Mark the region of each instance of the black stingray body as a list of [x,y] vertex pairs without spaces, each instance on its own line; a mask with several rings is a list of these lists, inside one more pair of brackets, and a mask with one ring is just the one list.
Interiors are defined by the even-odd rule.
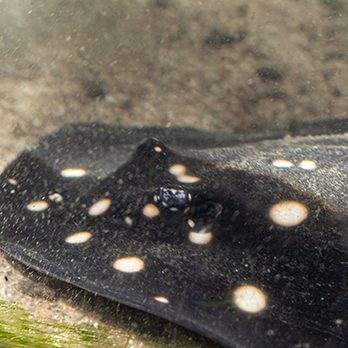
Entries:
[[[134,130],[109,126],[80,124],[67,126],[40,141],[32,150],[25,152],[1,175],[0,213],[0,247],[7,253],[33,268],[97,294],[155,314],[190,328],[229,347],[348,347],[348,221],[347,217],[348,139],[344,134],[273,140],[249,137],[244,139],[189,130],[145,129]],[[166,204],[155,198],[160,192]],[[308,163],[316,165],[309,170]]]

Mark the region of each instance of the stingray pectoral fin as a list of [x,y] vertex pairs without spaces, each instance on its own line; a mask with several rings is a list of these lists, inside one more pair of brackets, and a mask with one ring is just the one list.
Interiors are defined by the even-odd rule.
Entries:
[[[184,139],[185,147],[172,150],[166,144],[159,130],[154,139],[130,130],[134,137],[127,143],[127,132],[110,126],[76,125],[45,138],[34,149],[23,154],[1,175],[0,210],[0,246],[4,251],[31,267],[94,293],[149,312],[190,328],[229,347],[329,347],[344,347],[348,345],[347,252],[347,217],[344,212],[345,194],[337,191],[345,172],[336,164],[343,160],[335,157],[338,153],[347,155],[346,148],[307,143],[298,138],[289,148],[282,140],[251,145],[205,150],[190,149],[190,141]],[[304,169],[299,163],[305,160],[316,161],[316,169]],[[292,166],[274,166],[275,159],[290,161]],[[330,169],[329,162],[336,165],[336,173]],[[81,170],[62,172],[64,168]],[[323,173],[331,175],[322,179]]]

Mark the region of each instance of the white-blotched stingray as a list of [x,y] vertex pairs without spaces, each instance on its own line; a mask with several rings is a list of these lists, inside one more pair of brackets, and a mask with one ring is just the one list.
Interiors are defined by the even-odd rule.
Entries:
[[1,174],[0,211],[0,249],[34,269],[99,295],[157,315],[196,331],[228,347],[348,347],[348,188],[348,137],[345,133],[307,135],[300,129],[284,139],[283,134],[260,136],[221,135],[192,129],[169,129],[153,128],[135,129],[96,124],[77,124],[65,126],[57,132],[44,138],[30,150],[24,152]]

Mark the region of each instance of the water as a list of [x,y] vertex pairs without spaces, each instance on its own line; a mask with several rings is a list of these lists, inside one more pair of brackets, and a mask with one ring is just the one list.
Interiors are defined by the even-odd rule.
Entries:
[[[254,2],[222,0],[189,1],[151,0],[133,1],[74,1],[53,0],[49,2],[18,0],[1,0],[0,5],[0,154],[2,169],[24,149],[42,136],[70,122],[93,121],[132,126],[158,125],[166,127],[187,126],[231,132],[247,132],[286,129],[295,122],[346,117],[348,92],[347,55],[348,4],[343,1],[320,0],[308,2],[293,2],[261,0]],[[79,306],[62,307],[52,304],[52,298],[38,298],[38,294],[47,291],[34,281],[25,278],[2,255],[0,272],[1,280],[0,292],[2,324],[0,340],[7,347],[40,345],[47,339],[44,333],[55,332],[55,327],[60,327],[52,346],[62,344],[61,336],[83,346],[83,336],[78,325],[103,321],[92,311],[80,311]],[[149,346],[173,344],[196,347],[207,345],[205,341],[170,326],[163,330],[133,328],[131,343],[128,335],[134,318],[116,323],[116,328],[104,327],[102,332],[88,326],[86,335],[99,344],[108,337],[121,337],[121,346],[137,346],[141,340]],[[58,316],[60,323],[49,324]],[[37,290],[28,296],[33,287]],[[74,329],[78,334],[71,336]]]

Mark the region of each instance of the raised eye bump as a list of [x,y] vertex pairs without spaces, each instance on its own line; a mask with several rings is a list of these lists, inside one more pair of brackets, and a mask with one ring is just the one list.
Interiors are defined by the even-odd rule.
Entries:
[[159,190],[155,193],[154,197],[154,201],[161,203],[164,207],[173,208],[184,208],[188,206],[192,200],[192,196],[190,192],[181,187],[174,187],[168,186],[166,187],[164,186],[159,188]]

